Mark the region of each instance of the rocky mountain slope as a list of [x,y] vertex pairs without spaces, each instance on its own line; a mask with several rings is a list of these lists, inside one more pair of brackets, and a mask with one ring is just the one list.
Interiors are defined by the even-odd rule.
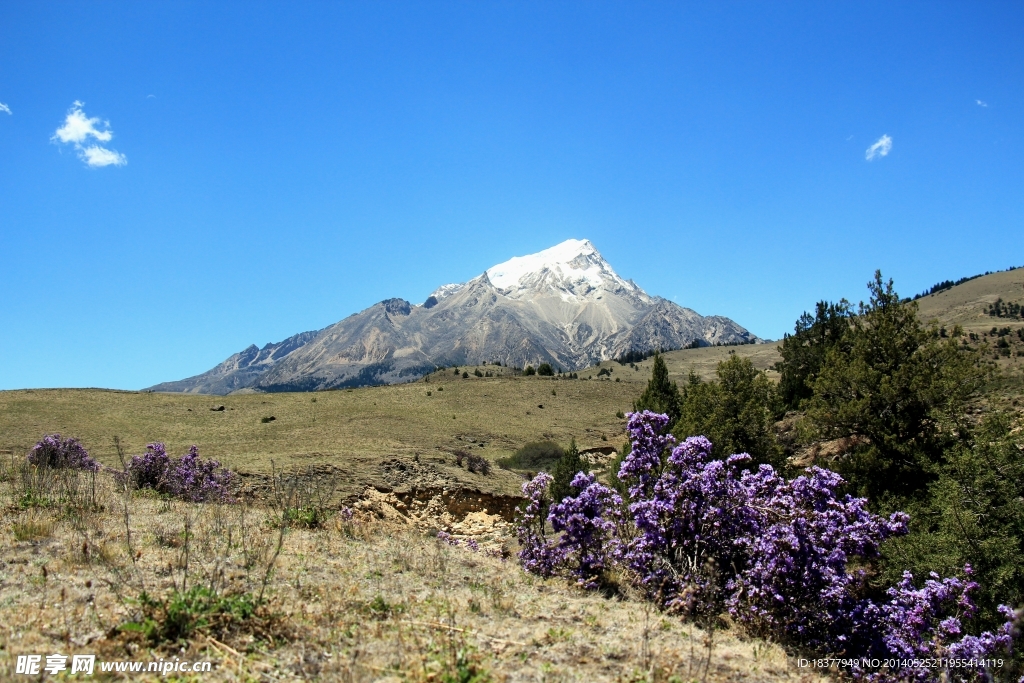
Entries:
[[494,362],[521,367],[546,363],[569,372],[635,350],[680,348],[689,344],[750,343],[761,341],[729,318],[702,315],[660,297],[649,295],[633,282],[619,277],[588,240],[569,240],[551,248],[496,265],[468,282],[441,286],[420,306],[401,299],[387,299],[318,332],[305,332],[259,349],[253,345],[200,376],[153,386],[153,391],[223,394],[239,391],[301,391],[411,381],[436,367]]

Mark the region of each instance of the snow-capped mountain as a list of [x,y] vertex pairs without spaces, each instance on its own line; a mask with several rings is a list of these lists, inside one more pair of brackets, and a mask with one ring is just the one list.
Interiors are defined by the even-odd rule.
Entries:
[[518,367],[546,362],[567,371],[583,368],[597,361],[618,357],[630,350],[680,348],[695,341],[703,345],[760,341],[732,320],[718,316],[705,317],[665,299],[647,294],[633,282],[619,277],[588,240],[569,240],[541,252],[513,258],[490,268],[469,282],[442,285],[418,306],[401,299],[388,299],[322,330],[302,333],[259,349],[252,345],[204,374],[183,380],[156,385],[152,390],[220,394],[241,390],[270,391],[296,391],[410,381],[437,367],[499,361]]
[[491,283],[505,296],[519,300],[530,299],[538,295],[556,295],[565,301],[581,301],[587,298],[599,298],[601,292],[633,293],[648,303],[651,298],[632,282],[619,277],[588,240],[571,239],[532,255],[516,257],[488,269],[486,274]]

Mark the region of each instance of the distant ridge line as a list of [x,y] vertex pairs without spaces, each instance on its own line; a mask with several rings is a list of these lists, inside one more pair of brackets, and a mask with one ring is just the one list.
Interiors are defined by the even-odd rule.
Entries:
[[1001,270],[989,271],[970,276],[963,277],[955,281],[945,280],[937,283],[927,290],[916,295],[907,301],[915,300],[950,289],[955,286],[965,283],[978,278],[997,273],[1013,271],[1024,266],[1010,266],[1009,268]]

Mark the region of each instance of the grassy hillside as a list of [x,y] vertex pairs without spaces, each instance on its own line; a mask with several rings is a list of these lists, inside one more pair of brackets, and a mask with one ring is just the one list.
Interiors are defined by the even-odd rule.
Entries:
[[[609,361],[578,373],[580,380],[537,377],[475,377],[474,370],[496,372],[494,365],[440,371],[412,384],[312,393],[242,394],[226,397],[78,389],[0,391],[0,452],[24,454],[45,432],[79,436],[93,455],[110,466],[118,463],[112,437],[119,436],[129,454],[143,452],[146,442],[165,441],[173,454],[183,452],[193,442],[204,456],[217,458],[233,469],[252,472],[269,472],[272,458],[278,466],[334,465],[345,469],[355,480],[376,476],[381,461],[390,457],[411,462],[418,453],[422,463],[436,468],[444,475],[493,488],[510,484],[494,475],[484,480],[455,466],[449,454],[454,450],[470,450],[491,459],[510,454],[529,441],[548,439],[565,444],[574,437],[582,448],[623,442],[625,421],[615,414],[628,411],[650,376],[650,359],[633,367]],[[674,351],[665,355],[672,375],[683,382],[691,367],[704,377],[713,377],[715,365],[732,351],[751,356],[758,367],[767,367],[775,358],[774,346],[754,345]]]
[[987,308],[999,298],[1006,302],[1024,303],[1024,267],[1013,270],[990,274],[969,281],[947,290],[923,297],[918,302],[920,316],[923,321],[933,321],[951,327],[958,324],[968,331],[978,332],[989,329],[994,325],[1019,327],[1024,326],[1024,320],[1018,317],[1013,321],[988,315]]
[[1001,372],[992,383],[983,403],[1020,410],[1024,407],[1021,399],[1024,392],[1024,320],[1020,317],[1001,317],[990,314],[991,306],[1000,300],[1005,304],[1024,304],[1024,267],[1013,270],[996,273],[976,278],[947,290],[920,298],[918,302],[920,320],[945,327],[949,333],[955,325],[960,325],[967,334],[967,344],[981,352],[982,358],[994,364]]
[[[627,382],[604,380],[556,380],[541,377],[463,378],[448,370],[412,384],[314,393],[233,395],[226,397],[91,390],[32,390],[0,392],[0,451],[23,455],[46,432],[78,436],[94,456],[110,466],[118,462],[112,438],[119,435],[129,454],[142,452],[149,441],[166,441],[171,453],[180,454],[195,442],[204,456],[216,458],[235,470],[268,473],[272,458],[278,467],[335,465],[350,486],[382,477],[381,464],[394,458],[435,478],[452,478],[495,491],[518,486],[517,480],[503,477],[501,471],[484,478],[455,466],[451,451],[467,449],[491,459],[509,454],[529,441],[548,439],[567,444],[574,436],[581,447],[622,443],[625,423],[615,413],[628,410],[639,391],[640,378]],[[210,410],[223,405],[224,411]]]

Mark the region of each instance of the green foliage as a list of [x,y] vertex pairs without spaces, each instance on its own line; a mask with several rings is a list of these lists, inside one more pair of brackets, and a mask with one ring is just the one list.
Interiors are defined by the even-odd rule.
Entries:
[[157,600],[144,591],[136,601],[142,612],[140,619],[123,624],[118,628],[123,632],[135,632],[141,634],[154,645],[183,642],[196,632],[220,634],[250,619],[255,615],[258,605],[257,600],[247,593],[228,595],[222,595],[206,586],[194,586],[186,591],[174,590],[166,600]]
[[542,363],[537,369],[537,375],[542,376],[551,376],[555,375],[554,370],[550,364],[546,363]]
[[828,351],[842,342],[850,326],[850,303],[844,299],[837,303],[818,301],[814,317],[805,311],[797,321],[794,335],[786,334],[780,349],[781,360],[773,368],[780,373],[779,390],[781,399],[785,406],[791,409],[798,409],[801,401],[810,397],[813,392],[812,386],[823,364]]
[[284,524],[293,527],[311,529],[318,529],[323,527],[324,523],[330,515],[330,511],[315,505],[310,505],[301,507],[288,507],[283,510]]
[[474,375],[477,377],[484,377],[484,375],[479,368],[478,368],[474,370]]
[[565,497],[576,494],[570,485],[576,474],[582,471],[586,472],[588,469],[587,464],[580,455],[574,437],[569,447],[563,453],[551,472],[553,478],[549,488],[552,501],[561,502]]
[[715,457],[724,458],[734,453],[749,453],[756,464],[771,464],[778,468],[784,465],[782,452],[775,437],[773,426],[782,409],[777,388],[764,371],[757,370],[748,358],[742,358],[734,354],[717,366],[718,382],[704,382],[692,371],[681,394],[679,418],[672,433],[681,440],[689,436],[704,435],[714,444]]
[[550,471],[563,455],[563,448],[553,441],[530,442],[518,450],[513,455],[503,458],[498,458],[495,462],[502,468],[528,471],[533,472]]
[[911,535],[890,541],[884,549],[885,581],[894,581],[905,568],[921,576],[932,570],[944,575],[960,574],[967,563],[974,571],[972,579],[981,584],[975,596],[982,615],[982,626],[987,628],[997,622],[995,609],[1000,602],[1016,606],[1024,604],[1024,462],[1020,424],[1015,432],[1012,419],[1007,414],[997,413],[987,417],[970,438],[952,447],[938,471],[938,476],[929,488],[929,496],[911,509]]
[[924,329],[916,317],[916,303],[902,303],[891,282],[885,283],[877,270],[873,281],[869,283],[870,301],[861,304],[843,341],[828,348],[823,365],[813,384],[813,396],[806,401],[807,423],[814,438],[831,439],[848,436],[867,437],[869,443],[841,462],[839,469],[860,494],[882,503],[882,507],[905,506],[908,499],[922,493],[935,477],[935,469],[945,451],[965,426],[966,401],[985,379],[975,353],[958,345],[954,339],[941,339],[936,331]]
[[634,403],[633,407],[636,412],[646,410],[669,415],[669,430],[675,425],[680,415],[680,393],[676,383],[669,381],[668,370],[663,358],[660,354],[655,354],[652,371],[652,375],[644,392]]
[[526,376],[532,376],[536,374],[536,372],[532,365],[527,365],[523,373]]
[[370,602],[366,604],[366,610],[372,618],[381,619],[386,619],[405,611],[405,606],[399,603],[391,603],[382,595],[378,593],[374,597]]

